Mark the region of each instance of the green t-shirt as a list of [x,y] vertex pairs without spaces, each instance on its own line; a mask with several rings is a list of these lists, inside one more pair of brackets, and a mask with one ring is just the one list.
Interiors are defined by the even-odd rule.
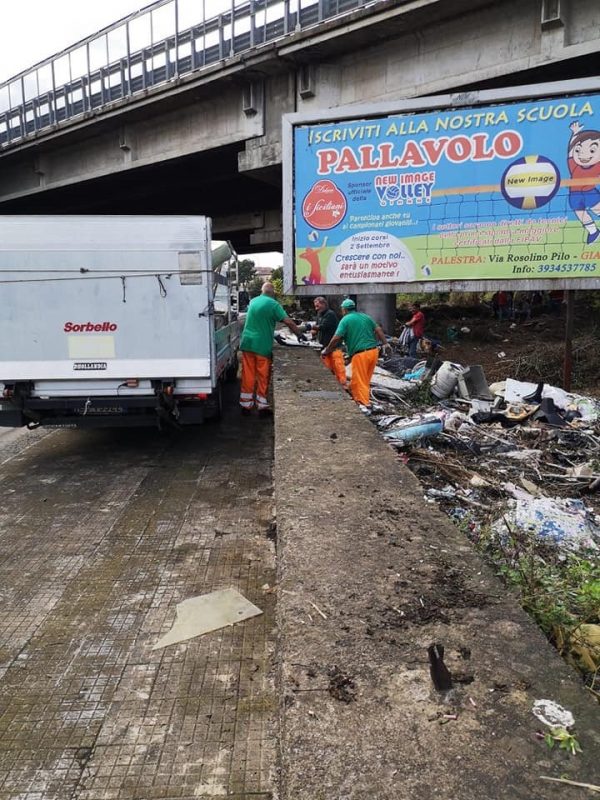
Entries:
[[248,308],[240,344],[240,350],[251,352],[268,358],[272,357],[273,345],[273,336],[276,324],[288,316],[282,306],[274,299],[266,295],[261,295],[251,300]]
[[335,335],[340,336],[344,339],[350,357],[363,350],[371,349],[379,346],[374,332],[377,324],[366,314],[355,311],[349,311],[341,320],[338,325]]

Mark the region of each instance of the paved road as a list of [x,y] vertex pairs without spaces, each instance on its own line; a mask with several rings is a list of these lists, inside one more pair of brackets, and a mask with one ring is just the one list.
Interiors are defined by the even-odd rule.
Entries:
[[[241,419],[231,398],[222,423],[179,435],[167,435],[152,431],[72,431],[3,433],[0,437],[0,800],[165,800],[173,798],[270,797],[274,755],[274,596],[260,587],[275,582],[274,543],[269,539],[272,519],[272,424],[264,421]],[[265,611],[263,615],[221,631],[155,652],[151,645],[172,626],[178,601],[226,586],[234,586]]]

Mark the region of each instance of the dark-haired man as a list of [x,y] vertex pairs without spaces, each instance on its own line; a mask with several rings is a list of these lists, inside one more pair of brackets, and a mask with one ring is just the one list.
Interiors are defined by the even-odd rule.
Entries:
[[409,356],[412,358],[417,358],[417,347],[424,334],[425,324],[425,316],[421,310],[421,306],[419,302],[413,302],[411,309],[413,315],[409,321],[405,323],[406,327],[410,328],[412,332],[412,336],[409,342]]
[[[314,299],[314,306],[317,316],[315,325],[311,330],[316,331],[317,337],[317,341],[325,348],[329,344],[335,333],[338,326],[338,318],[334,311],[330,308],[328,302],[325,297],[320,296]],[[340,384],[345,387],[347,382],[346,377],[345,365],[342,351],[338,345],[330,354],[323,356],[324,364],[334,375]]]

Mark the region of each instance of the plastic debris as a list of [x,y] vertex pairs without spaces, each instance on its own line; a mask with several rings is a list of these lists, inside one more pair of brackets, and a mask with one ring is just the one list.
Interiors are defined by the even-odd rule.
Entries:
[[565,550],[576,551],[584,549],[597,550],[600,543],[600,526],[597,518],[580,499],[566,498],[535,497],[513,486],[514,499],[510,500],[508,510],[492,524],[492,531],[502,539],[506,538],[508,533],[517,528],[558,547]]
[[[564,411],[574,410],[578,412],[584,422],[592,423],[600,420],[600,401],[568,392],[560,388],[544,384],[541,390],[541,399],[550,399],[559,410]],[[508,378],[505,383],[505,393],[504,398],[507,403],[517,403],[527,399],[538,390],[538,385],[531,383],[518,381]]]
[[371,380],[371,387],[389,389],[393,391],[401,393],[409,390],[413,390],[414,386],[410,382],[399,377],[393,373],[380,367],[376,367]]
[[548,699],[541,699],[534,702],[532,710],[535,717],[543,724],[552,729],[560,728],[569,729],[575,725],[575,720],[572,713],[555,702]]
[[494,397],[490,391],[482,367],[478,365],[473,365],[460,371],[458,375],[457,386],[459,395],[465,399],[476,399],[493,401]]
[[387,439],[401,444],[436,435],[442,432],[444,427],[443,414],[439,414],[420,415],[406,419],[402,419],[385,430],[383,435]]
[[441,489],[430,488],[426,491],[427,496],[431,497],[447,499],[453,499],[457,497],[457,492],[455,488],[449,485]]

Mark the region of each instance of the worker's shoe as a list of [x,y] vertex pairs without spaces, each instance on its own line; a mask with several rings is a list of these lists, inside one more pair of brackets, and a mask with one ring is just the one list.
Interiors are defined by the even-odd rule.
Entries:
[[253,411],[249,408],[243,407],[240,408],[241,414],[243,416],[251,416],[252,412]]
[[273,410],[269,407],[265,408],[259,409],[258,414],[259,417],[264,418],[272,417],[273,415]]

